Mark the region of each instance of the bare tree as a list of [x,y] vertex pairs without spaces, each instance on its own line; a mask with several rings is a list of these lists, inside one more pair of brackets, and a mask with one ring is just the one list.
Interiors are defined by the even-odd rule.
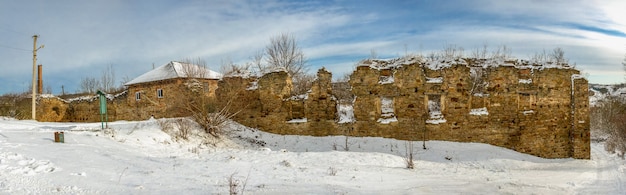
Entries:
[[611,153],[616,153],[623,159],[626,152],[626,120],[623,119],[626,118],[626,101],[623,97],[609,96],[593,108],[591,114],[591,118],[593,120],[593,127],[601,130],[607,137],[605,145],[605,150]]
[[100,86],[100,81],[93,77],[84,77],[83,79],[82,77],[80,84],[80,88],[79,92],[84,93],[95,93],[98,89]]
[[316,78],[316,76],[308,74],[302,74],[299,76],[291,78],[293,79],[293,84],[292,95],[298,95],[307,93],[311,88]]
[[559,47],[553,49],[553,51],[550,55],[551,60],[558,65],[566,64],[568,63],[568,59],[566,59],[564,53],[565,53],[563,49]]
[[190,59],[192,58],[186,58],[181,61],[181,68],[184,75],[187,79],[192,79],[205,78],[209,73],[206,61],[200,58]]
[[227,96],[230,98],[226,104],[218,104],[215,98],[211,98],[207,92],[209,87],[202,78],[205,78],[210,71],[206,68],[206,62],[200,59],[191,60],[187,59],[180,63],[182,64],[181,70],[186,77],[184,83],[185,87],[179,89],[178,93],[182,94],[178,100],[174,103],[176,108],[181,108],[184,110],[183,115],[191,116],[194,121],[199,124],[205,132],[215,137],[219,137],[223,132],[224,127],[226,126],[228,121],[241,111],[231,111],[231,104],[234,99],[238,97],[237,95]]
[[441,54],[444,59],[455,58],[460,58],[464,57],[464,50],[462,47],[458,47],[455,45],[448,45],[442,50]]
[[470,68],[470,79],[471,84],[470,95],[476,95],[483,94],[488,86],[487,78],[489,77],[489,65],[500,65],[495,63],[500,63],[505,60],[511,58],[511,49],[505,45],[500,46],[490,52],[486,44],[481,48],[477,48],[471,52],[471,57],[475,59],[475,65]]
[[128,76],[126,74],[125,76],[121,78],[119,89],[124,89],[127,87],[124,85],[133,79]]
[[378,57],[376,50],[372,49],[371,51],[370,49],[370,59],[377,59]]
[[275,68],[283,68],[293,77],[297,77],[306,73],[306,59],[301,49],[297,43],[295,38],[292,34],[282,33],[270,39],[270,44],[266,46],[265,52],[266,56],[266,61],[270,67]]
[[486,77],[488,76],[488,72],[484,67],[480,66],[474,66],[470,67],[470,76],[471,88],[469,92],[470,95],[475,95],[482,94],[486,89],[488,85],[488,83]]
[[541,52],[535,52],[530,58],[530,60],[532,63],[543,64],[549,61],[548,56],[544,48],[544,50]]
[[487,44],[484,44],[482,48],[477,48],[473,50],[470,57],[477,59],[486,59],[487,57],[488,52],[488,48]]
[[[18,119],[22,119],[27,113],[23,113],[24,110],[27,110],[20,105],[19,102],[25,100],[27,96],[28,97],[31,97],[26,93],[28,92],[23,92],[21,93],[10,93],[4,94],[0,96],[0,116],[7,116],[12,117]],[[30,117],[30,114],[28,113],[28,117]],[[30,105],[28,105],[29,107],[30,109]]]
[[512,53],[511,48],[510,48],[505,45],[500,45],[502,46],[498,47],[493,51],[492,50],[492,55],[489,57],[492,58],[494,60],[504,61],[511,57],[512,57]]
[[258,51],[252,58],[252,66],[254,66],[258,71],[258,73],[262,75],[265,72],[267,72],[267,66],[264,64],[263,63],[264,52],[262,51]]
[[446,59],[450,59],[463,58],[464,56],[464,48],[455,45],[449,44],[451,45],[446,45],[442,50],[438,51],[433,51],[426,55],[426,59],[430,61],[434,61]]
[[50,85],[46,85],[45,92],[45,93],[50,94],[54,93],[52,91],[52,87]]
[[406,141],[405,144],[405,153],[404,157],[406,168],[410,169],[414,169],[415,168],[414,157],[415,154],[414,149],[413,141]]
[[100,90],[104,91],[105,92],[113,92],[115,89],[115,73],[113,68],[111,64],[109,64],[102,72],[100,82]]
[[224,76],[232,76],[237,75],[241,76],[250,75],[251,71],[250,70],[253,65],[253,63],[248,63],[241,65],[236,64],[229,60],[225,60],[227,61],[222,61],[222,63],[220,67],[220,69]]

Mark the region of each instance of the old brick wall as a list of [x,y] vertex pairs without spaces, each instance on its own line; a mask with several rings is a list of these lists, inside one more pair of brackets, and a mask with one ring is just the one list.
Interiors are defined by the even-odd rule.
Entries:
[[[424,68],[425,64],[414,64],[384,69],[378,69],[366,63],[358,67],[350,81],[353,87],[353,93],[358,97],[354,105],[357,136],[376,136],[391,137],[399,139],[418,140],[422,139],[488,143],[543,157],[554,158],[570,157],[581,158],[589,158],[589,135],[587,85],[583,78],[571,79],[573,75],[580,74],[577,70],[566,68],[536,66],[516,62],[507,66],[485,67],[489,73],[485,79],[489,84],[483,94],[469,94],[471,85],[470,70],[472,64],[457,64],[441,69]],[[381,116],[380,103],[383,97],[393,99],[394,109],[398,122],[387,124],[377,123],[376,118]],[[430,119],[428,104],[429,99],[441,102],[441,110],[445,123]],[[394,83],[385,83],[380,79],[392,72],[394,79]],[[485,108],[488,114],[470,114],[472,109]]]
[[[393,66],[385,67],[384,64],[390,62],[370,60],[362,63],[352,74],[349,83],[356,98],[353,105],[356,122],[349,124],[336,124],[336,100],[332,97],[331,74],[324,70],[318,71],[318,77],[306,98],[296,97],[288,98],[288,74],[275,74],[258,78],[258,89],[246,92],[246,96],[253,96],[245,101],[256,106],[247,107],[236,119],[246,125],[275,133],[323,136],[328,135],[371,136],[410,140],[439,140],[487,143],[542,157],[553,158],[563,158],[570,157],[586,159],[590,158],[589,145],[588,94],[586,79],[577,76],[579,71],[566,67],[546,66],[520,61],[501,62],[496,66],[484,66],[476,61],[468,60],[451,61],[441,68],[423,62],[415,61]],[[484,73],[484,81],[489,84],[480,91],[472,90],[475,83],[469,72],[476,68],[482,69]],[[438,102],[441,114],[434,117],[429,107],[429,102]],[[307,118],[306,122],[290,123],[295,119]],[[246,84],[252,81],[241,81]]]
[[[209,101],[214,101],[218,81],[210,79],[192,79],[179,78],[143,83],[128,86],[128,93],[124,102],[118,102],[118,107],[116,107],[122,117],[128,120],[144,120],[153,117],[157,118],[170,117],[175,117],[188,116],[188,112],[182,105],[191,98],[201,98],[201,96],[208,97]],[[157,90],[162,90],[162,97],[158,97]],[[141,94],[139,100],[136,99],[137,92]]]
[[[317,77],[308,93],[297,96],[291,96],[292,83],[290,75],[283,71],[269,73],[259,77],[226,77],[219,81],[206,81],[210,91],[202,94],[212,97],[219,107],[226,107],[232,112],[238,112],[234,120],[247,126],[278,134],[293,134],[318,136],[337,135],[385,137],[406,140],[438,140],[487,143],[546,158],[590,158],[588,84],[586,80],[579,75],[579,71],[566,66],[552,66],[533,64],[523,61],[509,61],[487,66],[484,61],[468,59],[428,62],[413,59],[401,61],[365,60],[355,69],[348,82],[355,99],[353,104],[355,123],[337,124],[337,100],[332,94],[331,73],[323,69],[317,71]],[[176,104],[180,97],[189,98],[183,90],[186,85],[184,80],[161,81],[129,87],[128,92],[109,101],[109,120],[144,120],[150,117],[176,117],[185,115]],[[44,121],[79,121],[92,122],[99,121],[98,101],[73,101],[69,103],[50,99],[40,101]],[[477,82],[472,72],[482,71],[481,81]],[[156,89],[164,89],[164,98],[157,98]],[[142,93],[142,100],[135,100],[135,92]],[[480,88],[474,87],[481,82],[487,84]]]
[[[107,100],[108,121],[123,120],[145,120],[151,117],[159,118],[189,116],[185,109],[181,106],[181,102],[200,95],[208,97],[209,101],[215,101],[215,92],[217,89],[217,80],[205,79],[199,79],[197,85],[200,91],[192,96],[189,88],[185,86],[186,79],[171,79],[168,80],[145,83],[129,86],[127,91],[116,94],[109,94]],[[97,95],[84,95],[79,97],[65,100],[55,97],[50,97],[38,98],[38,115],[37,120],[41,121],[58,122],[62,121],[83,122],[96,122],[101,121],[101,116],[99,111],[100,103]],[[162,97],[158,97],[157,92],[158,88],[162,90]],[[141,95],[140,100],[136,100],[136,94],[138,91]]]

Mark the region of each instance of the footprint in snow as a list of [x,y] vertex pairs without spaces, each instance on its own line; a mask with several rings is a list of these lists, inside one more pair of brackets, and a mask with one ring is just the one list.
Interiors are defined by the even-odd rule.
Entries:
[[83,176],[83,177],[87,175],[85,172],[80,172],[82,173],[72,173],[69,175],[76,176]]

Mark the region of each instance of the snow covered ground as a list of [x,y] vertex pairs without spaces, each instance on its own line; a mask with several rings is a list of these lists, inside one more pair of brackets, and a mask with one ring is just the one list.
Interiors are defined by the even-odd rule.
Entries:
[[[229,125],[231,134],[220,139],[203,139],[201,134],[192,136],[188,141],[174,137],[175,133],[162,131],[157,120],[113,122],[109,124],[112,130],[100,131],[100,123],[47,123],[0,118],[0,194],[228,194],[231,175],[238,191],[248,194],[624,194],[626,190],[626,161],[604,151],[602,143],[592,143],[592,160],[558,159],[544,159],[485,144],[432,141],[426,142],[427,150],[422,150],[422,142],[414,142],[415,152],[415,169],[406,169],[404,157],[408,142],[391,139],[377,138],[286,136],[265,133],[236,124]],[[64,132],[65,143],[55,143],[53,134],[56,130]]]

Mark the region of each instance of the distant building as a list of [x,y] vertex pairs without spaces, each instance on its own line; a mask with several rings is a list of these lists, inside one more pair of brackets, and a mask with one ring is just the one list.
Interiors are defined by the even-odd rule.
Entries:
[[215,92],[218,82],[221,78],[222,74],[198,65],[181,62],[172,61],[167,64],[163,65],[141,75],[130,81],[124,84],[128,87],[127,103],[130,107],[135,110],[134,112],[138,118],[148,118],[152,116],[159,118],[165,116],[169,117],[176,116],[179,111],[183,108],[176,107],[175,102],[179,101],[186,93],[181,93],[183,88],[193,88],[200,91],[199,92],[209,97],[215,97]]

